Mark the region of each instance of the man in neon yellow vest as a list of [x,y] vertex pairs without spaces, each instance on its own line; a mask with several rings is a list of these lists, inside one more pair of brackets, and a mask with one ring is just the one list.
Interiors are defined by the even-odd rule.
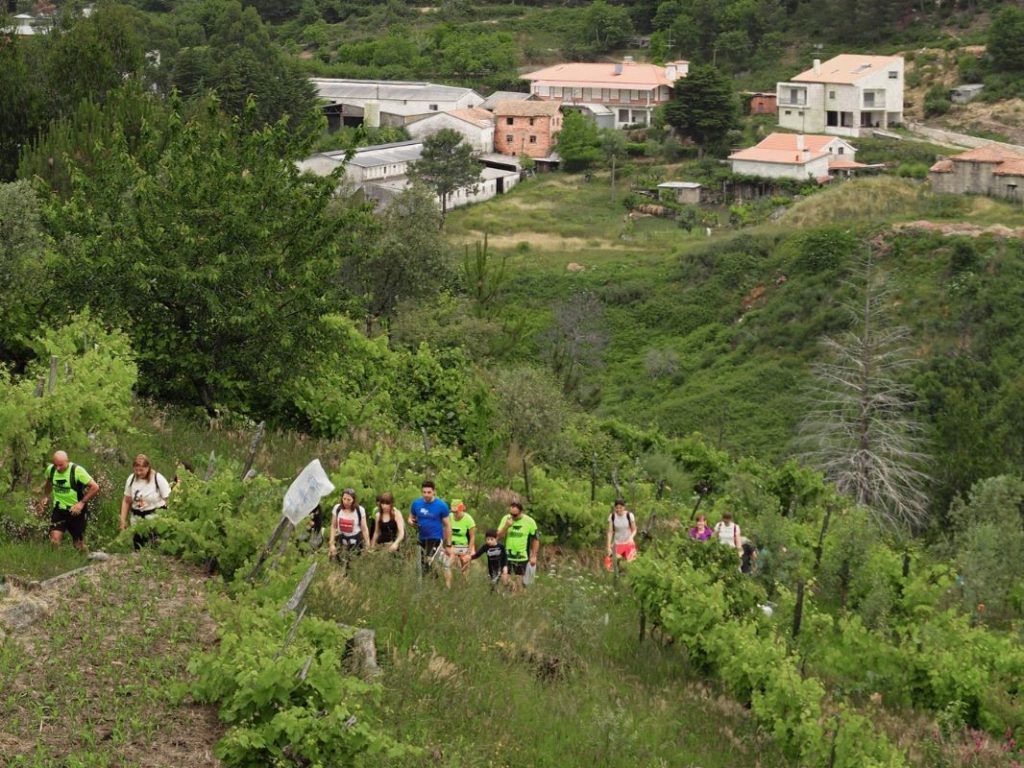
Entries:
[[64,533],[70,533],[75,547],[84,553],[86,551],[84,536],[88,515],[88,502],[99,493],[99,486],[84,468],[70,462],[67,453],[63,451],[57,451],[53,455],[51,464],[47,467],[45,484],[43,489],[44,497],[39,507],[45,508],[47,498],[52,497],[50,540],[55,546],[60,544]]
[[539,532],[535,520],[524,513],[522,503],[515,501],[510,504],[509,511],[501,520],[498,531],[498,540],[504,540],[506,550],[509,573],[513,578],[512,587],[513,592],[521,591],[524,583],[523,579],[528,565],[536,568],[537,556],[539,549]]

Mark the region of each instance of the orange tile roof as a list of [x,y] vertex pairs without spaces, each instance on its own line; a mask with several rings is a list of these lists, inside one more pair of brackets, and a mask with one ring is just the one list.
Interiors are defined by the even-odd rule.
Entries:
[[963,161],[993,163],[1001,163],[1008,160],[1024,159],[1024,151],[1019,151],[994,143],[989,143],[950,158],[955,161]]
[[458,109],[450,111],[447,113],[481,127],[487,127],[493,124],[494,116],[490,111],[476,107]]
[[953,170],[953,162],[948,158],[942,158],[930,167],[929,172],[936,173],[951,173]]
[[994,175],[1009,176],[1024,176],[1024,158],[1004,161],[993,172]]
[[[576,83],[591,83],[605,87],[616,87],[616,84],[633,86],[642,85],[650,87],[661,86],[673,86],[674,82],[666,77],[665,67],[653,64],[636,62],[624,62],[620,64],[610,62],[606,63],[569,63],[556,65],[521,76],[524,80],[557,83],[561,82]],[[620,74],[616,74],[616,68],[620,69]]]
[[495,104],[493,113],[495,117],[506,116],[533,117],[544,116],[553,117],[559,114],[561,104],[557,101],[532,101],[502,100]]
[[791,78],[790,82],[807,82],[841,84],[853,84],[865,77],[886,69],[903,58],[896,56],[873,56],[849,54],[842,54],[833,58],[821,63],[819,72],[815,72],[813,67]]
[[[796,151],[798,146],[798,138],[799,134],[774,132],[770,134],[757,144],[757,148],[772,149],[779,149],[791,151]],[[813,152],[826,152],[828,145],[840,139],[835,136],[812,134],[803,134],[803,147]]]
[[806,151],[801,153],[795,150],[781,149],[768,149],[758,146],[754,146],[740,151],[730,155],[728,159],[733,160],[786,164],[796,164],[803,165],[819,158],[828,156],[827,152],[818,152]]

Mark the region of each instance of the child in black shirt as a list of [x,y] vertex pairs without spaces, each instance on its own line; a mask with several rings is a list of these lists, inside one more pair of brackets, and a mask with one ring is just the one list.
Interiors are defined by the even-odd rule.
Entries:
[[494,587],[499,581],[504,584],[508,582],[508,566],[505,545],[497,540],[497,530],[490,529],[486,532],[484,544],[471,556],[471,560],[475,560],[487,554],[489,576]]

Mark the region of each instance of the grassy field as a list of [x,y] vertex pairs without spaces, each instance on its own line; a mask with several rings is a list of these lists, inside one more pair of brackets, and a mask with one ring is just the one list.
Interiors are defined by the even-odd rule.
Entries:
[[416,580],[415,564],[372,553],[355,561],[346,579],[335,570],[322,580],[311,605],[316,614],[375,629],[382,675],[385,718],[399,738],[425,747],[435,766],[531,766],[551,768],[576,765],[728,768],[786,765],[754,727],[746,710],[701,683],[688,669],[684,649],[665,645],[659,640],[638,641],[638,614],[627,587],[568,559],[559,559],[533,586],[520,596],[490,590],[485,564],[477,563],[467,582],[457,577],[450,592],[436,579]]
[[87,562],[86,558],[73,547],[66,545],[56,549],[45,541],[28,542],[22,541],[4,542],[0,550],[0,576],[11,576],[27,581],[44,580],[79,567]]
[[117,559],[95,566],[87,574],[30,597],[43,604],[47,615],[31,627],[10,634],[0,647],[0,763],[11,768],[169,766],[216,766],[211,747],[223,731],[212,708],[194,706],[182,700],[187,680],[186,665],[191,654],[213,642],[212,625],[205,613],[205,587],[197,574],[162,558],[144,557]]

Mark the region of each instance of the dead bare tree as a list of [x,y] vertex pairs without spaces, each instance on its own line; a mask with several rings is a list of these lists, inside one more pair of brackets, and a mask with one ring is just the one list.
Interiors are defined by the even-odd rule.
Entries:
[[913,528],[922,524],[927,514],[926,473],[927,456],[921,451],[922,427],[912,416],[914,400],[912,391],[903,383],[906,373],[918,362],[908,344],[908,328],[888,325],[885,308],[892,298],[874,274],[871,253],[865,258],[862,303],[849,305],[852,329],[836,337],[823,339],[827,360],[813,366],[813,382],[807,393],[808,409],[799,429],[804,460],[821,470],[839,491],[872,511],[880,523],[890,527]]

